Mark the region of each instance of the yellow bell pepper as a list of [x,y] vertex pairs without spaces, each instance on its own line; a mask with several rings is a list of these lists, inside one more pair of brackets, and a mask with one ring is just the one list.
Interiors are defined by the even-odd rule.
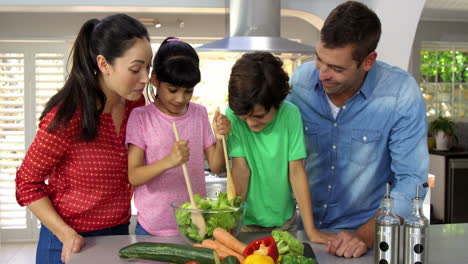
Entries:
[[248,256],[247,257],[244,261],[243,264],[275,264],[274,260],[270,256],[257,254],[252,254]]

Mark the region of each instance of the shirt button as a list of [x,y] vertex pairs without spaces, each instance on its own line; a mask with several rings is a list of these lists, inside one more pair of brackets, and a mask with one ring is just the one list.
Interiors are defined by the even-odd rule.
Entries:
[[319,221],[319,225],[322,225],[322,221]]
[[327,204],[323,204],[325,205],[322,207],[327,208]]
[[336,127],[337,127],[337,123],[333,123],[333,126]]
[[336,149],[336,145],[334,145],[331,147],[335,150]]
[[308,127],[303,128],[306,130],[304,131],[308,131]]
[[345,111],[346,109],[346,105],[343,105],[342,107]]
[[122,152],[119,153],[120,156],[124,156],[125,154]]
[[363,141],[367,141],[368,137],[367,139],[367,136],[364,136],[362,137]]
[[328,189],[331,190],[332,188],[332,186],[330,185],[328,185]]
[[331,168],[331,170],[334,170],[335,168],[336,167],[332,165]]

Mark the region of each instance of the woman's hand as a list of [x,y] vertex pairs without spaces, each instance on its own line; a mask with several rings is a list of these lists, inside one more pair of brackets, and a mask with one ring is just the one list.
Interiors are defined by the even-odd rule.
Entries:
[[231,127],[231,123],[229,119],[224,115],[220,113],[219,108],[218,108],[215,113],[212,124],[216,139],[221,140],[223,136],[225,136],[229,135]]
[[173,143],[172,149],[170,153],[167,157],[172,165],[172,169],[173,168],[177,167],[183,164],[189,160],[190,152],[190,150],[188,146],[188,140],[180,140]]
[[70,230],[68,234],[67,234],[61,239],[59,238],[63,244],[62,249],[61,258],[62,262],[67,263],[71,255],[71,253],[75,253],[80,252],[81,249],[84,245],[84,238],[73,230]]

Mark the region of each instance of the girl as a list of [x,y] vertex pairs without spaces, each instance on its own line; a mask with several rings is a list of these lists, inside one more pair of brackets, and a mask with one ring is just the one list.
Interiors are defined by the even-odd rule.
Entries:
[[84,244],[83,236],[100,235],[127,235],[130,215],[131,188],[128,183],[126,150],[124,140],[127,118],[132,108],[145,104],[141,93],[149,81],[149,69],[152,53],[147,30],[140,22],[126,15],[118,14],[106,18],[101,21],[94,19],[87,21],[82,27],[72,49],[73,62],[71,72],[63,88],[51,98],[40,118],[39,129],[16,176],[16,195],[18,203],[22,206],[27,205],[42,223],[36,257],[36,263],[59,263],[66,262],[72,252],[78,252]]
[[[230,133],[230,123],[228,119],[217,112],[213,119],[213,124],[216,140],[213,136],[208,119],[206,107],[190,102],[194,87],[200,80],[199,59],[194,49],[188,44],[176,38],[168,37],[161,45],[153,61],[153,71],[151,75],[151,82],[157,91],[151,90],[154,103],[135,109],[132,113],[128,122],[126,143],[129,149],[128,167],[129,171],[129,181],[135,188],[135,204],[138,210],[138,222],[136,228],[136,234],[149,234],[161,236],[173,236],[179,234],[170,204],[174,200],[189,201],[188,192],[180,165],[186,163],[194,193],[205,194],[206,190],[204,176],[204,154],[212,171],[218,174],[225,166],[222,145],[222,136]],[[172,122],[176,123],[182,140],[176,142],[172,127]]]

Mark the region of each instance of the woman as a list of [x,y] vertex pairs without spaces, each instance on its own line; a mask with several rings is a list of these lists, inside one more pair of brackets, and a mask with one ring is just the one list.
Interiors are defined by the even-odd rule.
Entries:
[[84,243],[83,236],[128,234],[128,227],[130,216],[130,202],[132,193],[127,174],[127,152],[124,145],[126,125],[130,110],[145,103],[141,93],[149,80],[149,71],[152,54],[148,33],[145,27],[136,20],[126,15],[120,14],[110,16],[102,20],[91,19],[83,25],[76,39],[72,52],[72,70],[63,88],[51,98],[40,118],[39,129],[16,176],[17,200],[20,205],[29,207],[42,223],[35,263],[57,263],[66,262],[72,252],[79,252]]

